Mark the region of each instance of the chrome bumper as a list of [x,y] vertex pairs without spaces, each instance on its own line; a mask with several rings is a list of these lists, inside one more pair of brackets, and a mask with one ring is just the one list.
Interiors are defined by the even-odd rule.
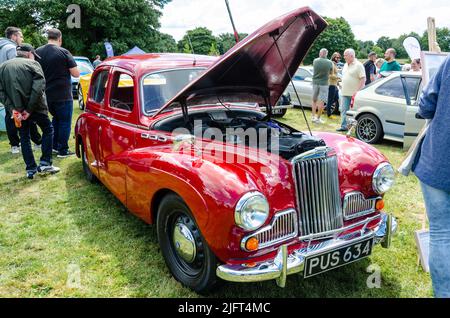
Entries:
[[[381,216],[381,221],[378,227],[374,230],[368,230],[367,226],[373,221],[380,218],[380,216],[373,217],[344,228],[328,233],[332,237],[317,244],[311,242],[318,238],[313,235],[306,237],[301,237],[301,241],[308,242],[308,247],[293,251],[289,255],[287,245],[284,245],[279,248],[277,255],[273,260],[260,263],[255,266],[249,267],[244,264],[240,265],[222,265],[217,268],[217,276],[224,280],[232,282],[257,282],[271,280],[276,280],[279,287],[285,287],[286,281],[286,277],[293,274],[302,273],[304,270],[305,258],[326,252],[373,237],[375,244],[381,243],[382,247],[386,248],[390,247],[392,235],[397,231],[397,223],[394,217],[383,213]],[[347,235],[342,234],[358,226],[362,226],[361,231]]]

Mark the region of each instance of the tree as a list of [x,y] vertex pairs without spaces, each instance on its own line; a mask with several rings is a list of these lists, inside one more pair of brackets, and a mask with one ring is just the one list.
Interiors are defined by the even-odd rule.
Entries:
[[[437,28],[436,31],[437,37],[437,41],[441,49],[441,51],[446,52],[450,52],[450,29],[446,27],[442,28]],[[422,50],[427,51],[429,50],[428,37],[428,33],[426,30],[423,34],[423,36],[419,38]]]
[[155,52],[165,52],[174,53],[178,51],[178,49],[177,44],[175,40],[171,35],[163,33],[159,33],[158,38],[156,45],[156,49]]
[[179,51],[182,51],[186,53],[192,53],[189,41],[188,35],[189,35],[195,54],[209,55],[212,44],[217,45],[216,38],[212,35],[212,31],[204,27],[198,27],[192,30],[188,30],[184,37],[178,42],[178,47]]
[[352,48],[358,51],[358,45],[355,39],[355,37],[349,24],[343,17],[335,19],[331,18],[325,18],[329,25],[321,35],[317,38],[312,47],[307,55],[304,60],[304,64],[311,64],[318,55],[321,48],[326,48],[329,50],[330,54],[334,52],[340,52],[341,54],[348,48]]
[[[224,54],[236,44],[236,41],[233,33],[223,33],[218,36],[216,42],[217,40],[217,46],[220,53],[222,55]],[[239,33],[238,35],[240,40],[244,39],[249,34],[243,33]]]
[[377,43],[376,45],[381,48],[382,48],[383,51],[385,51],[388,49],[393,47],[393,40],[390,38],[385,36],[381,36],[377,41]]
[[357,53],[357,57],[361,59],[363,59],[367,58],[369,53],[372,52],[375,45],[376,44],[372,41],[361,41],[359,40],[357,41],[359,49]]
[[[68,6],[74,2],[73,0],[60,0],[56,1],[42,0],[29,1],[25,0],[10,0],[0,8],[10,11],[4,15],[12,14],[6,23],[20,27],[32,25],[31,29],[41,33],[44,28],[57,27],[62,31],[64,46],[77,55],[92,57],[98,54],[105,56],[104,42],[109,41],[113,45],[116,55],[122,54],[136,45],[145,51],[157,51],[159,40],[159,19],[161,15],[160,9],[171,0],[118,0],[114,1],[108,0],[76,0],[81,9],[81,29],[71,29],[67,26],[66,21],[70,14],[66,12]],[[5,23],[2,15],[1,24]]]

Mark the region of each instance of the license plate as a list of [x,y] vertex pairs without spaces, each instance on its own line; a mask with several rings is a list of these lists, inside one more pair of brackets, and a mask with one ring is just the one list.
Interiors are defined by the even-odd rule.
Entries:
[[312,277],[320,274],[354,262],[367,257],[371,255],[373,244],[373,237],[368,239],[327,252],[307,257],[305,263],[304,278]]

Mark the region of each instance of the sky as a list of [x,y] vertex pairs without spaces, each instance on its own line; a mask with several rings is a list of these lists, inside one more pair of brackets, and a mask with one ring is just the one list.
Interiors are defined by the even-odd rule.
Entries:
[[[236,27],[239,33],[251,33],[269,21],[294,9],[304,6],[309,6],[320,15],[334,18],[343,16],[349,22],[357,39],[365,41],[370,40],[375,41],[382,36],[387,36],[393,38],[412,31],[422,34],[427,28],[427,17],[435,17],[437,27],[450,27],[450,0],[444,0],[347,0],[336,1],[328,0],[229,0],[230,5]],[[187,30],[203,26],[213,31],[216,36],[222,33],[232,33],[232,29],[224,0],[173,0],[164,7],[160,31],[172,35],[177,41],[181,39]]]

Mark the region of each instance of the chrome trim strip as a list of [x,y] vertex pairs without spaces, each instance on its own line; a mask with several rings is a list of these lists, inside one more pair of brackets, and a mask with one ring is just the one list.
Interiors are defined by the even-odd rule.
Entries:
[[[257,237],[259,241],[263,241],[265,243],[259,244],[259,250],[266,248],[270,246],[278,244],[297,237],[298,235],[298,227],[297,212],[294,208],[277,213],[273,218],[271,224],[265,227],[254,233],[243,238],[241,242],[241,249],[247,252],[250,252],[245,247],[248,240],[253,237]],[[280,232],[285,234],[278,238],[272,239],[272,237],[280,234]],[[292,215],[292,218],[283,218],[288,215]],[[292,229],[292,231],[288,230]],[[273,231],[274,233],[270,233]]]

